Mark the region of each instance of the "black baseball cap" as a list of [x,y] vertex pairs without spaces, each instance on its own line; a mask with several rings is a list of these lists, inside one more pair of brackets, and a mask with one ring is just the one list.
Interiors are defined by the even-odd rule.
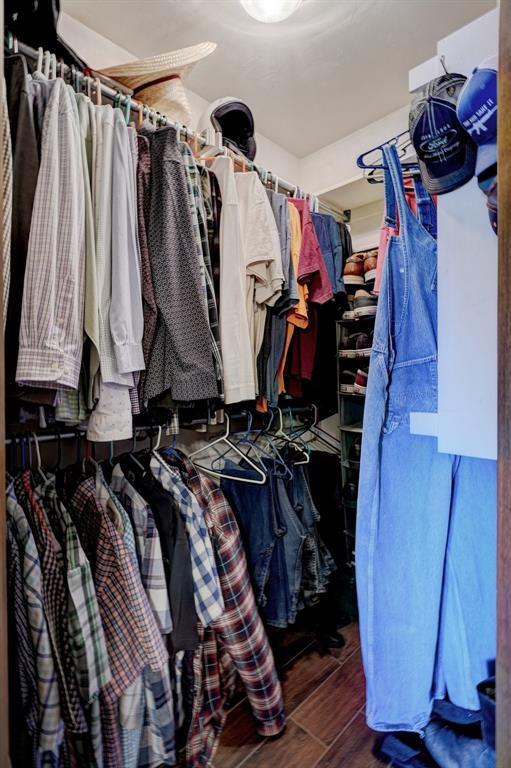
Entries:
[[458,118],[456,109],[459,95],[467,78],[460,74],[444,74],[429,82],[415,99],[411,107],[409,121],[410,136],[418,158],[422,179],[430,194],[438,195],[450,192],[462,186],[474,176],[477,153],[476,145],[463,128]]

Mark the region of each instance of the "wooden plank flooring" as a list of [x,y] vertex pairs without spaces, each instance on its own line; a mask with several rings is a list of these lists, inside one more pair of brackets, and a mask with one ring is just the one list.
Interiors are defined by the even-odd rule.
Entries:
[[347,644],[341,649],[322,651],[312,636],[305,637],[299,633],[289,638],[283,651],[283,687],[288,723],[286,730],[279,738],[265,740],[257,735],[247,700],[242,698],[230,711],[219,748],[214,759],[214,768],[267,768],[272,765],[287,768],[385,768],[385,764],[380,762],[373,754],[376,735],[365,725],[364,708],[364,682],[357,625],[353,624],[341,630]]

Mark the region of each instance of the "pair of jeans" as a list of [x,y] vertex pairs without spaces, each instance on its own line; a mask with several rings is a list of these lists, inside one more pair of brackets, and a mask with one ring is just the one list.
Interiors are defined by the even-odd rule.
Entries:
[[429,721],[434,699],[448,696],[455,705],[478,710],[476,685],[485,675],[496,650],[495,592],[496,588],[496,462],[438,453],[436,438],[410,433],[410,412],[437,412],[437,299],[436,292],[437,244],[421,219],[415,217],[406,202],[401,169],[395,147],[386,146],[384,155],[399,213],[400,234],[390,238],[378,306],[365,407],[356,535],[356,567],[362,649],[367,685],[367,721],[374,730],[422,732]]
[[292,469],[293,478],[288,484],[288,492],[295,513],[303,525],[306,535],[304,546],[303,579],[303,589],[316,594],[325,592],[327,587],[330,574],[336,569],[335,562],[320,536],[318,526],[320,519],[319,513],[313,501],[306,474],[302,465],[294,465]]
[[[263,459],[269,480],[263,486],[223,479],[220,486],[238,517],[245,546],[257,603],[262,608],[266,623],[280,629],[295,621],[298,608],[302,577],[302,554],[305,531],[289,500],[282,473],[275,469],[273,460]],[[224,465],[230,475],[255,479],[255,471],[237,465],[228,459]]]
[[[221,488],[235,513],[239,523],[246,552],[247,561],[257,603],[261,609],[267,624],[279,628],[284,628],[288,625],[289,605],[289,588],[283,539],[287,532],[277,505],[273,476],[270,472],[268,481],[264,485],[260,485],[225,479],[221,479]],[[256,471],[226,459],[225,470],[232,476],[239,476],[245,479],[257,479]]]

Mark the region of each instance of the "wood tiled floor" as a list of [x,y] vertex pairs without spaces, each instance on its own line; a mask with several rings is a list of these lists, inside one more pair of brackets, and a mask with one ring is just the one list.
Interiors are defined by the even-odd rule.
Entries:
[[375,734],[366,727],[364,713],[364,682],[357,625],[353,624],[341,630],[347,642],[342,650],[320,651],[312,635],[298,632],[287,637],[284,658],[283,687],[288,723],[283,735],[275,739],[263,739],[257,735],[247,700],[243,699],[230,711],[219,748],[214,759],[214,768],[267,768],[271,766],[286,768],[386,768],[373,754]]

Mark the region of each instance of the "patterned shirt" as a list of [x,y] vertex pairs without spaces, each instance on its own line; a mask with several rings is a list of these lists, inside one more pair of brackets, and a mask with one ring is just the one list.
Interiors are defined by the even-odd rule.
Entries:
[[57,495],[54,476],[48,475],[48,482],[35,489],[35,496],[39,503],[44,503],[49,515],[51,509],[53,519],[62,521],[65,532],[65,548],[67,569],[68,601],[68,621],[72,652],[76,668],[78,685],[82,699],[88,705],[98,696],[99,692],[111,679],[111,674],[105,640],[90,565],[81,545],[76,528],[69,514]]
[[140,565],[141,578],[156,621],[162,634],[169,634],[173,630],[168,594],[163,565],[161,545],[158,531],[156,527],[152,511],[146,502],[129,482],[122,471],[121,466],[117,463],[112,472],[112,476],[110,485],[131,518],[133,523]]
[[[202,648],[197,651],[194,662],[194,688],[201,693],[195,697],[192,725],[187,745],[187,768],[209,765],[218,743],[219,736],[227,714],[226,703],[234,686],[235,672],[239,674],[245,686],[259,734],[268,737],[282,732],[286,722],[281,688],[267,636],[256,606],[239,529],[233,513],[221,490],[207,477],[199,473],[184,455],[179,453],[186,483],[199,502],[213,539],[219,577],[225,604],[225,612],[211,627],[201,632]],[[172,460],[171,454],[163,454],[166,459]]]
[[220,346],[220,337],[218,311],[209,246],[207,221],[200,174],[192,152],[186,143],[180,141],[179,146],[182,155],[187,177],[190,207],[198,256],[204,266],[205,291],[211,336],[212,350],[219,388],[219,397],[223,397],[223,367]]
[[81,144],[76,105],[64,81],[58,78],[43,85],[50,92],[44,116],[41,144],[41,160],[33,208],[24,285],[16,381],[33,386],[78,388],[82,354],[85,262],[85,216],[83,180],[81,162]]
[[205,523],[203,513],[195,497],[184,484],[178,472],[164,465],[153,457],[150,464],[151,471],[156,479],[160,482],[164,489],[171,493],[176,501],[188,533],[191,557],[195,604],[197,615],[205,628],[222,615],[224,608],[224,604],[218,578],[216,565],[209,533]]
[[112,679],[101,694],[104,749],[104,768],[117,768],[122,762],[122,755],[118,717],[118,699],[137,679],[147,665],[154,671],[160,670],[169,661],[141,583],[138,569],[112,522],[97,500],[94,478],[87,478],[77,488],[71,500],[70,508],[79,532],[81,543],[91,563],[109,656]]
[[27,516],[33,532],[41,563],[44,603],[59,685],[62,716],[69,732],[75,734],[88,732],[88,727],[79,692],[67,621],[67,590],[64,572],[64,561],[61,546],[50,527],[45,513],[35,494],[30,470],[26,470],[15,479],[14,487],[17,498]]
[[57,765],[64,732],[63,724],[61,719],[58,680],[53,657],[49,630],[45,615],[41,566],[36,544],[27,519],[17,500],[11,484],[7,492],[7,507],[8,525],[19,548],[23,583],[24,597],[35,658],[35,671],[37,687],[38,715],[35,749],[42,764],[52,755]]

